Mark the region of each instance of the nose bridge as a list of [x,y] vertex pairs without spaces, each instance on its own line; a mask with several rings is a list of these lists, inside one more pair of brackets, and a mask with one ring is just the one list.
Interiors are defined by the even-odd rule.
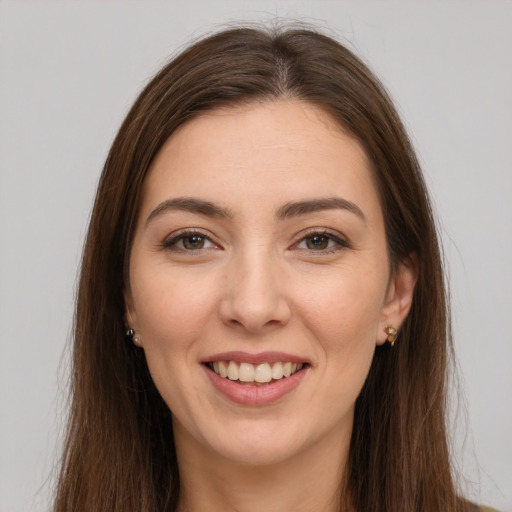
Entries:
[[251,332],[256,332],[261,329],[287,323],[290,316],[290,309],[285,294],[285,289],[283,285],[284,274],[278,258],[274,253],[271,248],[261,245],[249,247],[235,254],[228,268],[226,292],[222,302],[221,311],[224,322],[241,326]]

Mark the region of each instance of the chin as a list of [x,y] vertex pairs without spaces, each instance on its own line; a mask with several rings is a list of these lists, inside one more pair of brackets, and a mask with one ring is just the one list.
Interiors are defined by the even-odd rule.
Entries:
[[278,422],[265,422],[250,420],[245,422],[241,422],[235,431],[225,430],[217,439],[205,440],[212,450],[227,461],[238,464],[252,466],[266,466],[275,465],[291,459],[305,449],[305,441],[301,441],[300,431]]
[[293,458],[299,450],[292,447],[278,446],[271,442],[262,442],[258,443],[252,442],[242,442],[239,444],[238,442],[228,447],[227,446],[219,447],[217,451],[226,461],[245,466],[261,467],[277,465]]

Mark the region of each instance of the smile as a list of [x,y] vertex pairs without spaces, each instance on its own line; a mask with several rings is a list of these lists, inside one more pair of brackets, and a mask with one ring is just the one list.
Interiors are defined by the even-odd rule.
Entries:
[[261,352],[257,354],[241,351],[231,351],[206,357],[201,362],[208,379],[218,393],[232,402],[246,406],[265,406],[279,402],[287,396],[292,394],[303,382],[308,380],[307,376],[312,368],[312,362],[301,356],[283,352]]
[[305,363],[300,363],[288,361],[284,362],[278,361],[272,363],[268,362],[257,364],[252,364],[248,362],[239,362],[231,360],[221,360],[207,363],[208,368],[221,377],[244,384],[251,385],[259,385],[270,384],[291,376],[303,369]]

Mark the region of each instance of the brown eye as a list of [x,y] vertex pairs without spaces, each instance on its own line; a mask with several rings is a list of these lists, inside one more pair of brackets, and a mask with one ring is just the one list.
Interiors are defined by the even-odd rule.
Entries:
[[204,250],[214,248],[218,248],[211,240],[209,237],[201,233],[191,232],[186,232],[178,235],[171,239],[166,241],[162,244],[165,249],[171,251],[178,251],[187,252]]
[[306,241],[306,245],[308,249],[315,250],[323,250],[327,248],[329,244],[330,239],[328,237],[321,235],[314,235],[312,236],[307,238]]
[[329,232],[314,232],[304,237],[295,247],[295,248],[319,253],[336,252],[350,247],[350,244],[344,239]]
[[183,248],[189,250],[195,250],[204,248],[205,242],[205,238],[204,236],[196,235],[192,235],[190,236],[186,236],[182,238],[182,240]]

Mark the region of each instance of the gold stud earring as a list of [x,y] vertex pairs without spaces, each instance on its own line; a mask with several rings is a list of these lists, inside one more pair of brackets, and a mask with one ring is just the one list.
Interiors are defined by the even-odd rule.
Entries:
[[397,338],[397,329],[391,326],[387,326],[385,329],[386,334],[388,335],[387,338],[387,342],[389,342],[391,346],[392,348]]

